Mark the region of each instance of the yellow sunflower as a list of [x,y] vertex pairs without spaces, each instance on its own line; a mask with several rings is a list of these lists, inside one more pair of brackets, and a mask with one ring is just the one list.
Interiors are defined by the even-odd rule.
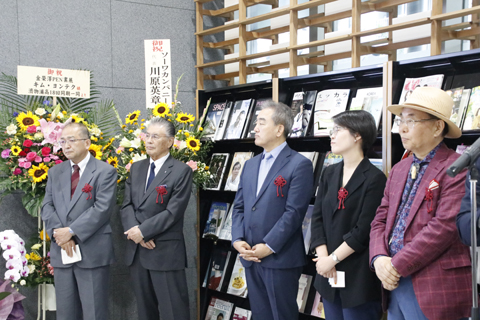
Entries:
[[179,112],[177,116],[176,121],[177,121],[181,123],[186,123],[193,122],[195,119],[196,118],[192,115],[186,113],[180,112]]
[[94,157],[99,160],[101,160],[102,154],[103,156],[102,150],[102,146],[94,144],[91,144],[89,150],[90,154]]
[[107,148],[111,146],[111,145],[115,139],[116,138],[111,138],[107,144],[103,147],[103,151],[107,149]]
[[27,259],[30,260],[36,261],[41,260],[41,258],[37,253],[33,252],[32,252]]
[[16,118],[17,122],[18,122],[21,129],[25,131],[28,127],[33,125],[38,126],[40,126],[39,119],[39,117],[33,114],[29,110],[26,114],[22,112]]
[[195,151],[199,151],[200,149],[200,142],[199,140],[192,137],[189,137],[186,141],[187,146],[190,150]]
[[40,163],[40,165],[38,166],[33,165],[32,168],[28,170],[28,172],[32,179],[34,183],[40,182],[46,179],[48,175],[48,169],[49,169],[44,163]]
[[50,241],[50,238],[47,233],[43,230],[41,230],[40,235],[39,233],[40,239],[44,240],[44,233],[46,237],[46,241]]
[[132,124],[136,121],[137,121],[140,115],[140,110],[137,110],[133,112],[128,114],[125,121],[128,124]]
[[22,150],[19,146],[12,146],[11,151],[11,152],[14,156],[18,156],[19,154]]
[[156,116],[164,117],[169,113],[170,109],[166,103],[159,103],[153,108],[152,113],[155,117]]
[[116,157],[109,157],[107,160],[107,162],[111,165],[116,168],[118,167],[118,158]]
[[82,123],[84,122],[84,118],[80,117],[76,115],[73,115],[71,116],[72,122],[78,123]]

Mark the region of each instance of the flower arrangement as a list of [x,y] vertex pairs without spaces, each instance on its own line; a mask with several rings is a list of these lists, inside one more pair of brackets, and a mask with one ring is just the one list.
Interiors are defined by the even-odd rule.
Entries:
[[122,127],[122,133],[115,138],[121,142],[116,150],[117,156],[109,158],[108,162],[117,168],[118,174],[119,192],[119,196],[123,196],[124,183],[127,178],[132,163],[147,158],[145,146],[145,133],[143,132],[148,126],[151,118],[156,117],[162,117],[173,123],[176,133],[173,147],[171,148],[170,153],[174,158],[185,163],[192,168],[193,174],[193,182],[198,188],[202,188],[211,178],[208,166],[206,166],[205,161],[212,144],[210,141],[200,141],[204,135],[203,129],[200,125],[200,121],[196,121],[194,116],[182,111],[182,106],[181,102],[177,100],[179,79],[177,82],[174,102],[170,106],[165,103],[159,103],[152,109],[146,110],[146,119],[140,119],[141,111],[137,110],[128,114]]
[[7,319],[16,320],[25,319],[25,314],[24,309],[22,305],[22,300],[25,299],[25,296],[21,295],[16,289],[11,287],[11,281],[9,280],[4,281],[0,280],[0,319]]
[[4,276],[5,280],[9,280],[15,283],[19,281],[23,277],[27,276],[29,272],[27,265],[26,253],[25,246],[25,242],[12,230],[7,230],[0,232],[0,245],[3,251],[3,257],[6,261],[6,271]]
[[80,122],[86,125],[91,135],[91,142],[90,153],[97,159],[106,161],[114,155],[115,149],[112,145],[119,130],[121,121],[112,101],[105,101],[94,105],[96,97],[99,93],[91,81],[91,99],[76,99],[58,98],[59,103],[54,106],[51,97],[28,97],[16,95],[16,78],[4,75],[0,79],[0,138],[2,142],[0,146],[0,171],[5,175],[0,178],[0,191],[3,191],[2,197],[16,190],[24,191],[22,203],[30,215],[37,216],[43,200],[49,169],[66,160],[58,142],[64,126],[71,122]]
[[[23,275],[19,285],[33,287],[43,283],[48,284],[54,284],[54,268],[50,264],[50,247],[51,241],[47,233],[42,230],[38,234],[33,241],[34,243],[31,247],[30,253],[26,253],[25,256],[27,263],[28,274]],[[43,254],[43,240],[46,236],[45,243],[45,257]]]

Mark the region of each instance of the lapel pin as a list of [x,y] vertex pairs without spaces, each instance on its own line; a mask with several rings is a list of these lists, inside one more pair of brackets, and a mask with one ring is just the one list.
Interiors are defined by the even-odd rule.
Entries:
[[279,186],[280,188],[280,192],[282,197],[284,197],[282,189],[284,185],[285,186],[287,182],[280,174],[275,180],[274,183],[277,187],[277,197],[279,197],[280,196],[278,190]]
[[160,185],[155,188],[157,192],[156,202],[158,205],[158,197],[160,194],[161,198],[161,204],[163,204],[163,195],[164,195],[168,194],[167,189],[166,190],[167,185]]

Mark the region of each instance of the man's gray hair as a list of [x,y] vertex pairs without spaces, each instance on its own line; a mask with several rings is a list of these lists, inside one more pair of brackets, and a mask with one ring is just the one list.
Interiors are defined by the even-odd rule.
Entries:
[[165,128],[165,133],[167,137],[174,137],[175,135],[175,128],[172,122],[169,121],[162,117],[153,117],[150,121],[148,126],[150,127],[150,126],[154,125],[161,126]]
[[85,124],[77,122],[70,122],[63,127],[63,131],[64,130],[69,127],[73,127],[78,128],[82,137],[83,138],[90,139],[90,133],[88,129]]
[[284,126],[284,135],[285,139],[288,138],[292,128],[294,120],[293,114],[291,108],[286,105],[282,103],[276,102],[269,100],[263,105],[261,110],[268,109],[273,109],[274,111],[273,116],[272,114],[272,119],[275,125],[279,125],[280,124]]

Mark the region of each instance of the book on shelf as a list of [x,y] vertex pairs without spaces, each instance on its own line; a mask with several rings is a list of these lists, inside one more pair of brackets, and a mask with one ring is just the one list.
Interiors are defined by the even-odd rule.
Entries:
[[460,123],[463,115],[460,112],[460,107],[462,99],[464,87],[459,87],[457,88],[453,88],[445,91],[452,99],[454,103],[452,110],[451,116],[450,117],[450,121],[451,121],[459,126]]
[[234,304],[230,302],[216,298],[210,314],[207,311],[207,316],[204,320],[229,320],[234,306]]
[[236,139],[240,139],[244,131],[245,125],[249,115],[250,107],[254,99],[248,99],[246,100],[242,100],[236,101],[233,108],[231,112],[230,118],[227,125],[225,134],[223,138],[225,140]]
[[227,101],[222,101],[224,102],[211,103],[209,107],[206,115],[202,124],[202,126],[204,129],[204,134],[203,138],[213,140],[215,136],[217,129],[220,125],[223,114],[227,104]]
[[466,115],[470,98],[471,93],[471,89],[464,89],[462,93],[462,96],[459,109],[459,122],[458,119],[456,123],[457,125],[461,129],[463,128]]
[[225,271],[228,264],[229,258],[230,260],[231,252],[227,248],[215,246],[213,250],[208,281],[208,288],[217,291],[221,291],[225,276]]
[[209,216],[204,230],[203,237],[214,236],[218,236],[220,232],[220,228],[222,224],[227,212],[230,205],[229,203],[221,202],[212,202],[210,209]]
[[[398,104],[403,104],[410,95],[415,89],[419,87],[423,87],[427,86],[441,89],[444,77],[444,74],[438,74],[434,75],[416,78],[406,78],[403,86],[400,98]],[[394,133],[399,133],[399,127],[394,123],[391,132]]]
[[313,277],[310,275],[302,274],[299,280],[299,287],[297,295],[297,303],[299,310],[299,312],[304,312],[307,301],[308,296],[312,280]]
[[222,140],[224,136],[226,129],[229,117],[232,109],[233,103],[232,101],[228,101],[226,104],[223,114],[215,134],[214,139],[216,141]]
[[312,215],[314,207],[314,205],[309,205],[307,209],[307,210],[306,214],[302,223],[302,231],[304,240],[305,250],[305,251],[308,256],[310,246],[311,238],[311,225]]
[[381,97],[366,97],[368,98],[364,98],[363,110],[364,110],[370,113],[373,117],[374,118],[377,130],[379,129],[381,123],[381,119],[383,106],[383,98]]
[[318,317],[324,319],[325,319],[325,314],[322,300],[320,295],[317,290],[316,292],[311,313],[312,316]]
[[315,169],[317,161],[319,154],[318,152],[300,152],[298,153],[302,155],[311,161],[313,166],[313,170],[315,171]]
[[[314,91],[298,92],[294,94],[292,102],[292,110],[294,114],[294,123],[292,127],[292,131],[289,137],[303,137],[307,135],[312,115],[312,111],[314,107],[316,98],[317,90]],[[300,100],[295,99],[301,99],[301,103]]]
[[381,98],[383,102],[383,87],[371,87],[373,88],[368,88],[358,89],[355,97],[353,97],[350,105],[349,110],[363,110],[365,99],[370,98]]
[[243,309],[245,308],[235,307],[235,308],[233,316],[233,320],[250,320],[251,318],[252,313],[251,310]]
[[245,269],[240,260],[240,255],[237,255],[233,269],[231,275],[227,291],[227,293],[235,295],[241,297],[246,298],[248,294],[248,290],[246,278],[245,273]]
[[343,160],[343,157],[340,155],[335,154],[330,151],[328,151],[325,156],[324,161],[322,168],[322,174],[327,167],[340,162]]
[[217,299],[216,297],[212,297],[211,299],[206,313],[205,320],[210,320],[213,313],[213,309],[215,304],[216,299]]
[[252,152],[236,152],[234,155],[228,176],[225,186],[224,191],[237,191],[241,173],[243,170],[246,161],[252,158],[253,154]]
[[333,127],[332,117],[341,112],[346,110],[350,89],[329,89],[318,92],[315,104],[314,113],[313,132],[315,136],[329,136],[329,132]]
[[220,227],[220,231],[218,237],[219,239],[226,240],[232,240],[232,226],[233,222],[232,217],[233,209],[233,205],[231,205],[225,218],[223,219],[222,224]]
[[258,115],[262,108],[267,102],[271,100],[272,99],[258,99],[255,104],[255,106],[250,114],[250,118],[248,122],[248,127],[244,135],[243,134],[243,138],[255,138],[255,131],[254,131],[256,124],[256,120]]
[[220,190],[223,179],[224,174],[228,161],[230,155],[227,153],[213,153],[209,165],[209,170],[212,176],[211,180],[207,184],[205,189],[212,190]]
[[383,171],[383,161],[382,159],[378,159],[374,158],[374,159],[369,158],[369,161],[376,167],[380,170]]
[[480,85],[471,89],[471,93],[467,109],[463,126],[463,130],[475,130],[480,129]]

